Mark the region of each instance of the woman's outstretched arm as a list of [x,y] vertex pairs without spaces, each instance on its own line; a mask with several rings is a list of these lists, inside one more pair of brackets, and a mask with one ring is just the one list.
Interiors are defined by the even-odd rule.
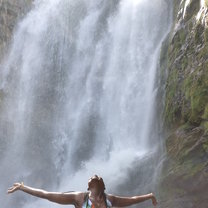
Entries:
[[108,197],[112,203],[112,206],[115,207],[123,207],[132,205],[148,200],[152,200],[152,204],[155,206],[157,205],[157,201],[153,193],[151,193],[149,194],[144,195],[129,197],[123,197],[111,195],[108,195]]
[[46,199],[50,201],[55,202],[61,204],[71,204],[76,205],[79,201],[83,194],[82,192],[71,192],[67,193],[55,192],[50,192],[40,189],[33,188],[28,186],[26,186],[22,183],[15,183],[12,187],[8,189],[7,193],[9,194],[14,192],[18,190],[20,190],[31,195],[41,198]]

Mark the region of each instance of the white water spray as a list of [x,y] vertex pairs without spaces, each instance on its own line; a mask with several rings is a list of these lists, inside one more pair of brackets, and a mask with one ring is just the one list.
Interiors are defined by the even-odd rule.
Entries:
[[[5,94],[0,110],[1,116],[2,148],[0,152],[1,175],[4,190],[15,180],[22,181],[29,185],[50,190],[86,190],[88,178],[95,173],[101,175],[104,179],[108,190],[117,191],[122,179],[124,185],[132,165],[143,159],[156,150],[149,141],[153,117],[155,96],[153,92],[154,82],[161,43],[169,28],[169,14],[167,0],[115,0],[111,1],[97,0],[47,0],[34,2],[34,8],[23,20],[16,31],[11,49],[6,62],[2,64],[1,89]],[[15,195],[5,197],[1,194],[0,199],[3,203],[3,207],[59,207],[43,200],[34,201],[21,193],[15,193]],[[138,190],[134,187],[129,187],[129,193],[133,190]],[[135,186],[143,179],[137,178]],[[135,165],[135,174],[138,169]]]

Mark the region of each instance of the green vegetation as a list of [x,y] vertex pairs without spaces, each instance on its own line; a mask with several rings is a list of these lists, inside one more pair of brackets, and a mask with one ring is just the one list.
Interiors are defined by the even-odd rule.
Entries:
[[[195,20],[195,15],[198,11],[200,1],[192,0],[188,6],[184,24],[182,24],[179,30],[174,31],[174,35],[168,47],[167,57],[162,53],[161,64],[162,69],[165,62],[169,72],[166,83],[166,96],[164,113],[165,123],[168,134],[166,141],[167,158],[164,164],[164,168],[161,175],[160,190],[161,198],[168,198],[168,200],[173,200],[184,195],[188,196],[195,189],[200,189],[199,184],[205,184],[204,181],[208,181],[208,174],[205,170],[208,166],[207,158],[208,156],[208,27],[206,26],[208,22],[204,24],[201,20],[208,21],[203,15],[199,22]],[[199,196],[191,197],[197,205]],[[170,206],[168,202],[169,207],[178,207],[174,203]],[[195,181],[195,187],[193,187],[192,181]],[[208,7],[208,0],[206,0],[206,4]],[[182,2],[177,1],[178,5]],[[175,14],[178,12],[175,9]]]
[[205,107],[208,102],[208,69],[207,71],[208,64],[204,65],[202,65],[196,69],[192,73],[188,74],[184,81],[184,85],[183,90],[187,101],[188,99],[191,105],[191,111],[190,115],[189,122],[199,126],[202,119],[202,116],[204,112]]
[[204,108],[204,113],[202,117],[204,119],[208,121],[208,104],[207,102],[205,109]]
[[196,44],[201,44],[203,39],[202,36],[204,32],[204,27],[200,22],[198,23],[197,24],[194,30],[194,36],[195,44],[198,45]]
[[[206,47],[208,44],[208,28],[205,28],[204,32],[204,36]],[[207,1],[208,1],[208,0],[207,0]]]
[[188,67],[189,63],[188,57],[185,55],[182,60],[182,66],[181,64],[182,70],[184,70]]
[[196,163],[195,165],[192,160],[188,160],[184,162],[182,166],[184,170],[184,172],[187,174],[184,174],[184,179],[192,178],[194,176],[198,173],[202,171],[204,168],[204,164],[199,163],[199,164]]
[[207,154],[208,152],[208,140],[206,140],[203,145],[203,149]]
[[[180,29],[174,36],[168,50],[168,66],[170,71],[167,82],[166,92],[165,115],[165,120],[169,126],[180,126],[184,123],[188,122],[197,126],[201,125],[202,120],[202,116],[204,112],[205,107],[208,102],[208,43],[208,29],[205,29],[201,23],[198,23],[194,26],[190,26],[190,23],[187,23],[188,26]],[[200,46],[200,51],[195,49]],[[204,123],[203,126],[207,126]],[[191,28],[191,31],[188,30]]]
[[170,73],[168,78],[167,85],[168,86],[166,90],[166,97],[165,112],[166,122],[171,123],[176,122],[178,117],[177,117],[180,112],[180,107],[177,102],[177,97],[176,97],[178,89],[178,69],[174,68],[176,69],[172,69],[171,73]]

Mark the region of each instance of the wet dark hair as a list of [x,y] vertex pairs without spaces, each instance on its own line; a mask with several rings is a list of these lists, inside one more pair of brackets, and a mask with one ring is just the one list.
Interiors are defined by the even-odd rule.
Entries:
[[103,191],[105,190],[105,185],[103,180],[102,177],[97,176],[99,175],[95,175],[91,177],[88,182],[88,190],[89,190],[92,183],[96,181],[97,182],[98,182],[100,188],[104,190]]

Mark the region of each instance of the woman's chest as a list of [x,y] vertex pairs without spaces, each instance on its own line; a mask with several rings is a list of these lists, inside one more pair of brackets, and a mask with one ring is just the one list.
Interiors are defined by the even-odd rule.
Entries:
[[109,207],[106,202],[106,201],[103,200],[97,201],[90,200],[89,197],[83,204],[82,206],[76,208],[105,208]]

